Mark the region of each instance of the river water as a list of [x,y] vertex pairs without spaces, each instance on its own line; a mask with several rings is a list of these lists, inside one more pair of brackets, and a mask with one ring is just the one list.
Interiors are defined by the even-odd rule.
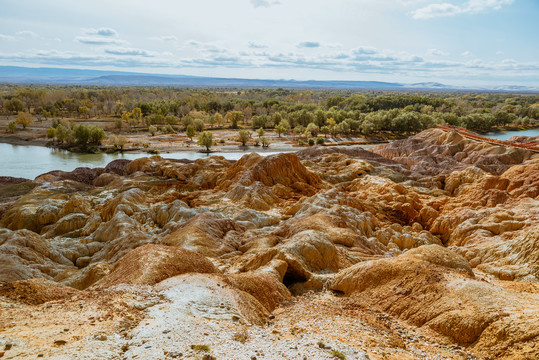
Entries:
[[[110,162],[117,159],[124,159],[133,160],[141,157],[152,156],[144,153],[85,154],[73,153],[65,150],[55,149],[37,146],[4,144],[0,142],[0,176],[9,176],[33,179],[37,176],[53,170],[71,171],[78,167],[103,167]],[[162,153],[161,156],[165,158],[184,159],[194,160],[214,155],[220,155],[230,160],[237,160],[251,151],[237,152],[216,152],[209,154],[202,153],[195,151],[183,151],[179,152]],[[513,136],[519,135],[530,136],[539,136],[539,129],[531,129],[529,130],[488,133],[482,136],[506,140]],[[250,150],[258,150],[257,152],[264,156],[279,153],[274,151],[268,150],[262,151],[262,148],[250,148]],[[365,145],[364,148],[368,148],[373,146]]]
[[512,137],[515,136],[529,136],[527,137],[539,136],[539,128],[535,128],[537,129],[533,129],[514,131],[493,132],[485,133],[487,134],[482,134],[482,136],[490,138],[492,138],[500,140],[507,140]]
[[[152,156],[150,154],[142,153],[86,154],[74,153],[64,150],[47,148],[39,146],[19,145],[4,144],[0,142],[0,176],[6,176],[19,177],[33,179],[39,175],[55,170],[71,171],[78,167],[88,167],[92,168],[105,166],[110,162],[117,159],[124,159],[133,160],[142,157]],[[202,153],[195,151],[180,151],[182,152],[161,153],[160,156],[173,159],[184,159],[195,160],[215,155],[219,155],[231,160],[237,160],[251,151],[241,152],[215,152],[210,154]],[[274,151],[258,151],[261,155],[265,156],[279,153]]]

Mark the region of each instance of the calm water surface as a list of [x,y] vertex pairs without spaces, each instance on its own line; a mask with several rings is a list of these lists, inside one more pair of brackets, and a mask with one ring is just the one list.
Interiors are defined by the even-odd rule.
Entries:
[[483,135],[482,136],[490,138],[493,138],[501,140],[507,140],[512,137],[515,136],[528,136],[530,137],[535,136],[539,136],[539,128],[537,129],[533,129],[516,131],[494,132],[487,133]]
[[[72,153],[68,151],[37,146],[19,145],[4,144],[0,142],[0,176],[9,176],[33,179],[39,175],[54,170],[71,171],[78,167],[88,167],[92,168],[105,166],[110,162],[117,159],[125,159],[132,160],[143,157],[152,156],[144,153],[85,154]],[[251,151],[224,153],[216,152],[209,154],[183,151],[181,152],[162,153],[159,155],[165,158],[194,160],[214,155],[220,155],[230,160],[237,160]],[[273,151],[258,151],[261,155],[265,156],[279,153]]]
[[[103,167],[110,162],[117,159],[124,159],[133,160],[141,157],[152,156],[148,154],[141,153],[87,154],[83,154],[73,153],[68,151],[37,146],[4,144],[0,142],[0,176],[7,176],[20,177],[32,179],[41,174],[54,170],[71,171],[78,167]],[[160,154],[163,158],[184,159],[194,160],[214,155],[220,155],[230,160],[237,160],[251,151],[242,152],[215,152],[210,154],[200,153],[196,151],[189,152],[188,151],[165,153]],[[519,135],[530,136],[539,136],[539,129],[532,129],[528,130],[488,133],[482,136],[504,140],[506,140],[513,136]],[[274,151],[261,151],[257,149],[260,154],[264,156],[279,153]],[[368,148],[373,146],[366,145],[364,148]]]

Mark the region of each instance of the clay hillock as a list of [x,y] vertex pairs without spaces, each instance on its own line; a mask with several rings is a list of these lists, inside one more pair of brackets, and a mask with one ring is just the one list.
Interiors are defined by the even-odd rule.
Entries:
[[404,164],[412,171],[425,175],[446,174],[456,170],[461,170],[471,165],[475,165],[493,174],[500,174],[512,166],[533,158],[537,158],[536,154],[526,150],[495,145],[484,142],[469,139],[455,132],[447,132],[440,129],[429,129],[418,134],[402,140],[398,140],[386,145],[381,145],[375,148],[374,152],[388,158]]
[[129,161],[116,161],[101,169],[80,169],[69,173],[53,172],[25,182],[6,180],[0,191],[11,189],[0,215],[0,301],[2,317],[10,320],[0,323],[0,347],[8,340],[15,345],[4,353],[13,358],[42,355],[66,360],[75,352],[90,358],[161,358],[215,356],[227,359],[233,346],[239,358],[271,357],[282,352],[292,358],[329,358],[332,350],[344,352],[347,358],[410,358],[538,358],[538,280],[539,167],[534,155],[469,140],[454,133],[430,130],[382,147],[379,155],[356,147],[313,147],[297,153],[266,156],[247,154],[234,163],[216,155],[195,161],[178,161],[157,156]]
[[174,226],[169,229],[170,233],[159,240],[162,244],[190,249],[206,256],[214,257],[235,251],[239,243],[239,239],[245,230],[241,225],[231,219],[220,216],[210,212],[205,212],[195,216],[183,223]]
[[256,182],[259,182],[268,187],[279,185],[290,188],[297,192],[307,195],[315,193],[317,189],[321,187],[323,182],[318,176],[306,169],[300,161],[297,155],[292,153],[283,153],[264,157],[253,153],[243,157],[232,165],[226,172],[221,180],[223,182],[219,185],[219,189],[227,189],[237,184],[244,186],[249,186]]
[[[539,339],[539,330],[535,325],[539,319],[538,295],[511,291],[476,279],[468,262],[462,257],[440,246],[432,245],[412,250],[405,254],[395,258],[378,260],[358,264],[339,273],[330,284],[331,289],[349,296],[348,301],[355,306],[374,308],[407,320],[420,327],[427,327],[448,338],[448,341],[470,346],[470,348],[488,352],[496,356],[514,356],[518,352],[524,359],[537,353],[535,345]],[[521,316],[522,312],[528,312],[533,315],[526,317]]]
[[14,177],[6,176],[0,176],[0,187],[2,187],[8,185],[23,183],[24,182],[29,181],[29,179],[23,178]]
[[507,141],[519,144],[539,144],[539,136],[520,136],[516,135],[518,136],[513,136],[507,140]]
[[49,181],[70,180],[79,182],[90,185],[99,177],[104,174],[112,174],[122,176],[126,175],[126,169],[131,160],[119,159],[111,162],[104,168],[95,168],[81,167],[69,172],[58,170],[51,171],[40,175],[35,179],[38,181]]
[[360,146],[333,147],[331,146],[314,146],[306,149],[301,150],[296,153],[301,160],[305,160],[316,163],[320,161],[324,157],[330,154],[341,154],[346,156],[347,158],[361,160],[365,161],[377,168],[387,169],[393,172],[399,173],[405,176],[409,176],[412,174],[406,166],[401,163],[382,156],[372,151],[365,150]]
[[117,261],[114,265],[109,274],[95,284],[94,287],[104,288],[120,284],[129,284],[154,285],[167,278],[186,273],[213,273],[218,272],[213,263],[200,254],[186,249],[153,244],[147,244],[139,247],[129,252]]
[[5,282],[0,282],[0,299],[3,298],[9,301],[31,305],[37,305],[56,300],[62,300],[73,296],[79,294],[79,291],[71,287],[62,285],[56,282],[42,278],[37,278],[33,279]]

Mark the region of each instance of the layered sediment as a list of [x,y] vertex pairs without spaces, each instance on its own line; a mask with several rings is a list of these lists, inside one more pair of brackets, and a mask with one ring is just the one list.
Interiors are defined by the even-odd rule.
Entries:
[[0,345],[11,344],[4,356],[23,358],[45,354],[51,358],[66,359],[75,351],[83,358],[162,358],[214,356],[220,358],[331,358],[336,350],[351,358],[480,358],[535,359],[539,353],[539,154],[469,140],[457,134],[434,129],[375,149],[316,147],[298,152],[264,157],[250,153],[234,163],[217,156],[188,163],[156,157],[114,162],[103,169],[80,168],[72,172],[51,172],[32,180],[0,178],[0,307]]

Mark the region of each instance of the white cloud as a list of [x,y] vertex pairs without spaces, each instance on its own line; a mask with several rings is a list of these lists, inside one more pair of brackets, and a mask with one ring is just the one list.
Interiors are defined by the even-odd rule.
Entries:
[[20,36],[31,37],[38,37],[38,36],[35,32],[27,30],[23,30],[25,31],[20,31],[16,33],[16,34]]
[[427,54],[437,56],[447,56],[450,54],[447,52],[445,52],[441,50],[437,49],[429,49],[428,51],[427,49]]
[[163,41],[176,41],[179,39],[176,36],[172,35],[164,35],[166,36],[162,36],[159,38]]
[[251,4],[256,8],[261,7],[268,7],[281,4],[280,1],[274,0],[271,1],[267,0],[250,0]]
[[471,52],[467,50],[467,51],[462,52],[461,55],[467,57],[471,56],[472,54]]
[[92,45],[118,45],[125,44],[125,41],[121,40],[113,39],[102,37],[76,37],[76,41],[83,44]]
[[457,15],[458,14],[474,14],[484,12],[490,10],[500,10],[503,5],[511,5],[515,0],[469,0],[461,5],[455,5],[447,2],[430,4],[424,7],[412,11],[412,17],[415,19],[428,19],[432,18]]
[[0,32],[0,40],[9,41],[14,41],[17,39],[14,37],[9,35],[1,34]]
[[319,42],[305,41],[307,42],[302,42],[297,45],[298,48],[318,48],[320,47],[320,43]]
[[118,35],[117,31],[111,28],[107,28],[103,27],[101,28],[93,28],[83,29],[84,33],[88,35],[94,35],[98,36],[111,37],[116,36]]
[[330,50],[321,50],[316,55],[308,56],[299,52],[270,52],[254,50],[248,51],[235,51],[228,49],[221,49],[217,52],[206,51],[202,43],[201,50],[189,57],[168,53],[158,53],[136,48],[110,47],[102,51],[80,52],[53,50],[30,50],[20,53],[0,53],[1,62],[44,64],[56,66],[73,65],[83,65],[87,67],[114,66],[119,68],[142,69],[181,69],[183,74],[187,68],[193,71],[202,71],[219,69],[220,73],[232,69],[241,69],[246,72],[260,70],[276,72],[293,70],[296,75],[300,73],[325,72],[331,74],[331,78],[343,77],[337,74],[359,74],[376,78],[389,73],[393,78],[398,77],[404,79],[434,78],[438,81],[450,78],[455,79],[455,74],[470,79],[488,78],[490,82],[500,76],[513,79],[524,76],[528,79],[539,79],[539,63],[523,62],[507,59],[495,62],[487,62],[477,59],[462,61],[436,60],[430,61],[410,53],[372,48],[358,48],[336,53]]
[[124,56],[128,55],[133,56],[140,56],[149,57],[154,56],[149,52],[147,51],[142,49],[130,48],[116,47],[118,48],[113,48],[105,49],[105,53],[113,55],[117,55]]
[[256,49],[260,49],[267,48],[267,45],[262,44],[253,42],[249,42],[248,45],[249,48]]

